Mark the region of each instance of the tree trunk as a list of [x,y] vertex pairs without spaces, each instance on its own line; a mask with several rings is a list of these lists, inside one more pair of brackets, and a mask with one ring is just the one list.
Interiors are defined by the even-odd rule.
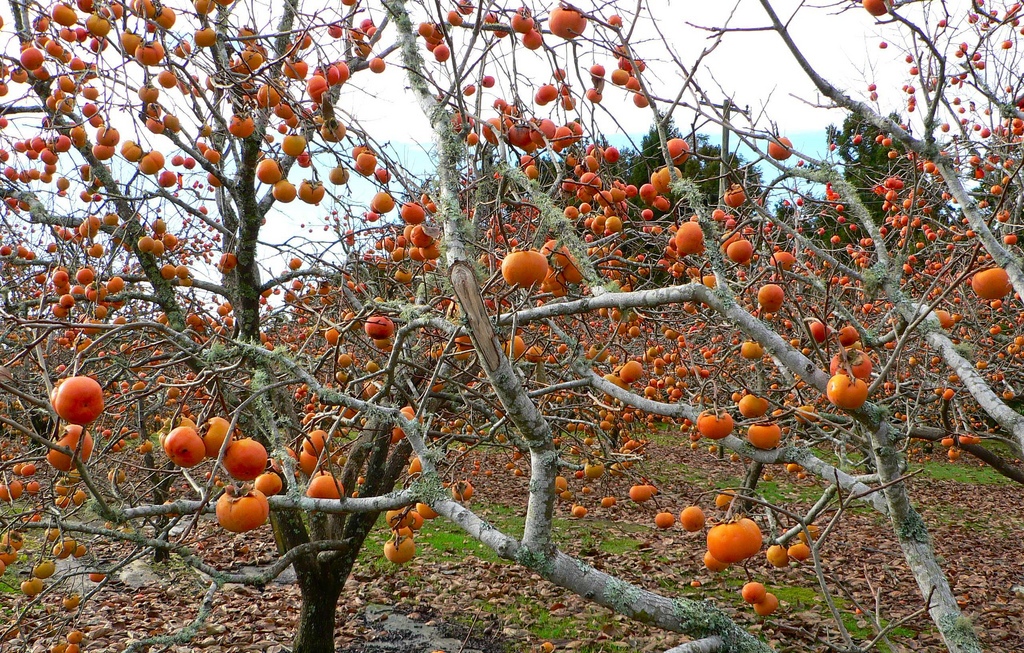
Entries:
[[[743,484],[742,492],[744,495],[753,497],[764,466],[759,460],[752,461]],[[748,512],[752,511],[755,505],[752,501],[743,501],[742,506],[744,511]],[[724,447],[720,447],[720,451],[724,451]]]
[[[153,501],[155,505],[163,504],[168,498],[168,494],[173,478],[167,471],[168,462],[163,469],[154,473],[152,490],[153,496]],[[164,563],[170,559],[170,550],[156,547],[153,551],[152,563]],[[158,533],[163,532],[169,521],[166,516],[159,516],[153,519]],[[149,469],[156,469],[155,460],[152,453],[146,453],[143,460]]]
[[[334,653],[334,633],[338,600],[368,535],[380,513],[351,514],[341,525],[334,524],[342,533],[324,533],[348,543],[348,549],[301,556],[293,563],[301,593],[301,608],[293,645],[293,653]],[[368,482],[363,488],[369,497],[393,490],[398,477],[407,464],[411,448],[407,440],[399,444],[389,458],[390,431],[380,430],[365,470]],[[290,540],[293,547],[298,541],[293,536],[303,524],[295,512],[279,515],[280,523],[275,522],[275,535],[288,535],[284,516],[298,521],[292,525],[293,540],[279,539],[279,546],[287,547]]]
[[336,611],[339,597],[346,578],[340,578],[331,570],[325,570],[323,574],[311,574],[299,580],[302,601],[299,619],[293,644],[293,653],[334,653],[335,649],[334,635],[336,620]]
[[971,622],[963,616],[943,570],[936,559],[930,536],[924,522],[911,503],[905,484],[900,477],[899,462],[893,435],[889,431],[889,425],[883,422],[878,429],[869,432],[880,480],[884,488],[882,492],[889,504],[889,518],[907,563],[917,582],[922,596],[928,603],[928,611],[950,653],[981,653],[982,647]]

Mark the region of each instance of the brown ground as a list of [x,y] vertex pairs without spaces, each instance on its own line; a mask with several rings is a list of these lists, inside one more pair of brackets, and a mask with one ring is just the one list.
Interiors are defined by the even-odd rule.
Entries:
[[[418,557],[401,569],[383,561],[380,551],[384,530],[366,549],[340,603],[336,643],[346,653],[394,650],[373,641],[400,637],[363,617],[366,605],[388,605],[418,621],[439,626],[441,635],[468,642],[465,650],[534,651],[547,639],[562,649],[591,653],[602,651],[662,651],[683,641],[681,637],[643,627],[586,602],[485,551],[448,524],[428,524],[417,539]],[[654,505],[636,507],[626,499],[610,510],[598,506],[604,493],[625,497],[628,481],[600,479],[589,496],[582,493],[582,481],[571,481],[579,502],[591,509],[586,519],[570,520],[570,503],[559,504],[560,545],[586,561],[654,591],[698,599],[709,598],[782,651],[824,651],[840,639],[813,571],[804,565],[775,571],[759,556],[746,566],[715,575],[702,568],[703,534],[653,530]],[[1020,488],[962,461],[955,466],[945,462],[931,463],[909,483],[961,605],[990,651],[1024,651],[1024,599],[1012,589],[1024,583],[1024,499]],[[822,548],[825,577],[857,644],[872,638],[871,621],[856,610],[880,611],[885,624],[903,619],[924,605],[886,522],[864,508],[848,511]],[[158,569],[159,580],[134,589],[113,578],[67,623],[87,632],[84,651],[121,651],[132,640],[175,632],[193,618],[205,586],[194,572],[174,564]],[[191,643],[154,647],[149,650],[228,652],[235,651],[287,652],[298,609],[298,591],[292,584],[275,583],[265,588],[227,587],[217,599],[212,616]],[[670,441],[649,446],[651,477],[674,479],[662,484],[656,503],[674,512],[696,501],[712,516],[713,488],[735,484],[743,466]],[[475,506],[497,524],[514,530],[522,512],[527,479],[505,471],[506,460],[481,459],[481,471],[472,477],[476,487]],[[272,550],[268,527],[246,536],[231,536],[206,523],[202,552],[221,569],[266,563]],[[917,615],[896,629],[880,650],[938,651],[942,648],[927,616]],[[769,497],[794,509],[814,501],[815,484],[777,470],[775,483],[762,485]],[[763,621],[740,599],[738,589],[748,578],[763,582],[783,601],[778,613]],[[0,593],[4,622],[25,600],[18,594]],[[36,634],[28,649],[44,651],[58,640]],[[52,605],[71,590],[59,586],[45,603]],[[26,645],[13,641],[0,646],[0,651],[22,651]],[[15,580],[22,563],[3,578],[8,584]],[[77,591],[97,587],[85,580]]]

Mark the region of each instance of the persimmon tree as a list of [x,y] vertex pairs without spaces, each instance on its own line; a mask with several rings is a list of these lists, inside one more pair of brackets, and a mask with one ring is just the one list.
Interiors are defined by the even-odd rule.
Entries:
[[[551,529],[563,500],[577,519],[589,513],[578,484],[611,477],[640,505],[657,491],[643,471],[644,433],[667,424],[687,447],[706,437],[748,464],[745,484],[726,497],[727,517],[707,523],[699,506],[679,515],[687,530],[708,529],[704,563],[716,571],[766,553],[770,564],[811,563],[832,605],[819,548],[850,500],[866,504],[889,519],[927,611],[950,652],[981,650],[976,635],[957,604],[904,480],[914,439],[942,440],[952,460],[966,451],[1019,482],[1024,419],[1014,407],[1022,369],[1019,141],[1024,131],[1015,66],[1019,5],[952,9],[920,3],[851,2],[842,20],[880,19],[878,27],[906,45],[903,88],[854,87],[824,78],[777,8],[762,0],[763,18],[819,94],[869,129],[887,164],[859,188],[834,155],[795,152],[784,121],[723,112],[701,81],[716,49],[741,46],[749,30],[709,25],[705,50],[688,61],[659,26],[658,7],[503,6],[348,0],[326,10],[321,4],[78,0],[77,5],[9,3],[0,80],[3,314],[2,554],[6,584],[21,573],[24,598],[3,636],[76,650],[68,629],[122,562],[54,575],[53,559],[117,546],[181,559],[213,579],[194,625],[148,643],[188,642],[227,583],[264,584],[292,565],[303,597],[294,651],[332,651],[337,599],[379,514],[392,534],[382,554],[399,565],[415,556],[415,532],[430,518],[448,518],[505,558],[616,612],[696,639],[676,650],[770,650],[710,603],[657,594],[557,550]],[[523,533],[503,533],[474,512],[468,452],[530,462]],[[210,519],[240,537],[273,536],[280,556],[261,574],[224,573],[191,545]],[[654,122],[660,161],[638,186],[619,168],[615,117],[646,112]],[[759,499],[757,481],[774,464],[817,477],[825,488],[820,501],[803,514]],[[385,99],[360,92],[372,87],[420,114],[430,163],[401,156],[373,115]],[[703,155],[698,136],[670,134],[670,121],[725,127],[749,155],[680,170]],[[767,616],[779,602],[753,582],[741,597]],[[837,645],[853,651],[885,639],[855,641],[836,612]],[[701,190],[718,176],[727,190],[714,207]],[[676,516],[662,512],[655,524],[671,527]]]

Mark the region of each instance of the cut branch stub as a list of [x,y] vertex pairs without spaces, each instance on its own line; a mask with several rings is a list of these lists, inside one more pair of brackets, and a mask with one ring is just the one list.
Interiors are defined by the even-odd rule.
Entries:
[[496,335],[486,311],[472,267],[461,260],[451,264],[449,268],[449,276],[455,293],[463,310],[472,339],[479,353],[480,361],[488,373],[496,372],[500,364],[501,355]]

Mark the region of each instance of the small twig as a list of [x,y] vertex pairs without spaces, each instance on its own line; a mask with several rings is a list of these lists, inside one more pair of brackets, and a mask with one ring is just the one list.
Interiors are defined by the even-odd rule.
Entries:
[[466,646],[478,619],[478,614],[473,614],[473,620],[470,625],[468,631],[464,640],[457,653],[463,653]]

